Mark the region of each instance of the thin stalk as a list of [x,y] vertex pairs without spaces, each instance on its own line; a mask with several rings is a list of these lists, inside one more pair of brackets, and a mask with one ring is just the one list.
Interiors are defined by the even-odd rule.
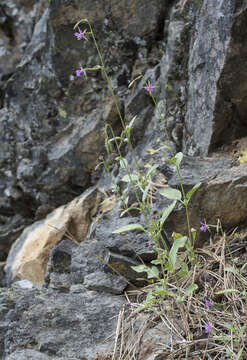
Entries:
[[126,132],[126,127],[123,118],[118,104],[117,99],[112,86],[111,81],[107,73],[104,62],[96,39],[94,35],[94,33],[90,23],[88,21],[88,23],[93,41],[97,51],[99,57],[103,72],[107,81],[108,86],[112,97],[119,117],[123,128],[127,137],[129,147],[130,147],[133,158],[140,178],[142,181],[142,176],[138,162],[133,148],[130,139],[130,137],[127,131]]
[[[182,192],[183,198],[185,202],[183,203],[185,207],[186,215],[187,229],[189,237],[191,244],[193,244],[193,240],[191,232],[190,221],[189,216],[188,205],[186,201],[186,197],[183,184],[182,179],[180,172],[179,166],[176,165],[176,168],[179,180],[180,186]],[[175,157],[174,151],[173,151],[171,142],[170,137],[167,130],[164,118],[162,115],[156,100],[153,95],[151,91],[150,93],[151,97],[158,112],[159,117],[163,125],[164,130],[168,141],[169,146],[168,147],[172,157]]]

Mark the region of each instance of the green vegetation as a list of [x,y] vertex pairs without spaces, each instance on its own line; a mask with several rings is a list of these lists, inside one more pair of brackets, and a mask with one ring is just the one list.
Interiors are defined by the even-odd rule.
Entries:
[[[161,152],[165,161],[175,168],[180,182],[180,189],[176,189],[166,186],[157,191],[171,202],[160,214],[152,214],[152,200],[149,195],[153,176],[157,170],[158,164],[144,166],[144,171],[140,165],[131,141],[131,132],[137,118],[135,117],[126,125],[120,111],[112,83],[107,73],[101,53],[92,28],[87,19],[83,19],[75,25],[77,39],[94,43],[101,63],[93,68],[85,68],[81,67],[75,72],[78,77],[85,76],[88,71],[102,71],[106,80],[122,126],[122,133],[116,136],[113,128],[110,124],[106,124],[105,135],[105,144],[108,155],[115,154],[114,162],[125,171],[121,181],[133,187],[137,202],[133,205],[128,206],[128,196],[125,189],[122,194],[117,183],[113,183],[112,190],[122,203],[123,210],[120,216],[126,215],[132,210],[139,211],[145,219],[145,226],[138,223],[127,225],[114,231],[115,234],[131,231],[140,231],[146,233],[153,241],[157,258],[151,262],[150,266],[143,263],[132,268],[139,273],[146,273],[149,284],[146,288],[140,290],[143,299],[133,311],[132,315],[137,317],[140,312],[146,312],[153,314],[166,324],[170,334],[175,339],[171,345],[164,345],[168,359],[247,359],[246,334],[246,302],[247,298],[246,263],[240,264],[236,262],[233,251],[237,243],[240,250],[244,246],[240,239],[233,236],[227,237],[218,220],[216,225],[209,225],[201,221],[200,231],[207,232],[212,240],[214,236],[218,240],[203,249],[195,249],[197,231],[191,228],[188,207],[193,194],[197,191],[201,184],[196,184],[190,191],[185,192],[181,175],[182,152],[174,153],[166,126],[166,122],[158,106],[155,96],[156,85],[148,81],[144,84],[143,89],[152,100],[155,106],[164,130],[164,140],[158,150],[150,150]],[[172,236],[173,241],[171,247],[164,233],[164,226],[167,219],[177,204],[185,208],[187,227],[187,234],[181,234],[174,232]],[[134,359],[136,346],[133,342],[132,350],[125,351],[124,333],[124,320],[122,325],[122,335],[118,331],[116,340],[121,338],[121,344],[119,352],[115,351],[113,359]],[[130,171],[129,165],[122,152],[123,143],[128,146],[135,163],[135,171]],[[111,166],[105,158],[103,162],[107,171],[111,174]],[[82,25],[86,25],[83,31],[78,27]],[[175,322],[174,318],[181,319]],[[139,76],[135,81],[141,80]],[[245,163],[246,153],[243,157]]]

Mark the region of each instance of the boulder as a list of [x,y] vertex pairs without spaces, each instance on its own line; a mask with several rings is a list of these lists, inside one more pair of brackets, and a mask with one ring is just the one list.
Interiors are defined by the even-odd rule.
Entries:
[[71,235],[79,242],[83,241],[86,237],[91,223],[91,219],[95,214],[98,209],[101,197],[101,193],[94,186],[68,204],[60,207],[55,210],[43,220],[37,222],[26,228],[20,237],[13,246],[9,254],[6,264],[5,269],[7,281],[9,283],[14,280],[21,279],[26,279],[38,284],[43,283],[50,254],[53,247],[62,240],[67,231]]

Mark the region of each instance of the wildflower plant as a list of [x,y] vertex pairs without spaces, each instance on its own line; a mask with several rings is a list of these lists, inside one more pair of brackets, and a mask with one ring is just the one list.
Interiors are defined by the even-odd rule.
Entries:
[[[117,153],[115,160],[124,169],[125,173],[121,180],[124,183],[128,183],[133,187],[137,201],[137,204],[128,207],[126,200],[120,217],[133,209],[140,211],[143,215],[145,219],[145,227],[140,224],[130,224],[114,231],[115,234],[130,231],[142,231],[152,238],[155,245],[154,248],[157,254],[157,259],[153,261],[153,265],[151,268],[144,264],[132,268],[138,272],[147,272],[147,279],[156,279],[160,286],[165,291],[170,273],[176,272],[185,274],[187,270],[187,259],[177,264],[177,258],[179,249],[186,248],[189,255],[190,261],[193,261],[193,245],[195,238],[195,233],[192,234],[190,227],[188,208],[189,202],[194,192],[198,189],[201,184],[199,183],[192,188],[188,193],[185,193],[180,172],[180,166],[184,155],[180,152],[176,154],[172,151],[172,146],[166,126],[165,121],[162,116],[154,95],[156,86],[153,82],[147,81],[143,89],[150,95],[157,110],[164,129],[164,133],[167,143],[164,142],[161,151],[165,148],[168,148],[170,152],[170,159],[165,158],[166,161],[175,166],[179,178],[181,190],[175,189],[168,186],[160,190],[159,193],[171,201],[170,205],[155,217],[152,213],[149,195],[151,177],[157,170],[158,164],[153,165],[144,173],[140,168],[130,137],[133,125],[136,120],[135,116],[127,126],[124,122],[111,81],[107,73],[103,59],[91,25],[87,19],[82,19],[73,27],[76,31],[74,34],[78,40],[87,40],[91,37],[96,49],[99,58],[100,64],[92,68],[80,68],[75,72],[78,77],[89,71],[102,70],[105,77],[117,111],[122,127],[122,132],[120,136],[116,136],[113,129],[109,123],[105,126],[109,129],[104,133],[110,133],[111,137],[106,139],[106,150],[110,154],[113,143]],[[187,220],[188,236],[174,233],[172,246],[167,242],[168,238],[164,230],[164,226],[165,222],[175,207],[177,203],[181,203],[185,207]],[[136,169],[136,173],[130,172],[127,159],[123,157],[121,149],[121,144],[127,144],[133,157]],[[187,295],[196,290],[196,285],[191,284],[188,288]],[[86,25],[89,31],[80,29],[82,23]],[[184,298],[180,293],[178,296],[180,300]],[[110,171],[105,161],[106,170]],[[114,187],[119,191],[115,183]],[[137,190],[141,191],[142,197],[140,194]],[[159,297],[164,295],[163,292]]]
[[[196,237],[196,230],[191,228],[189,214],[189,204],[192,197],[202,183],[197,184],[187,192],[185,192],[181,175],[181,164],[183,160],[182,152],[174,153],[165,120],[160,110],[155,97],[156,84],[147,80],[143,88],[151,98],[157,111],[160,121],[163,125],[164,131],[164,141],[160,149],[166,162],[176,169],[180,185],[180,189],[167,186],[159,190],[160,194],[171,202],[160,214],[153,214],[149,193],[151,186],[151,178],[157,170],[158,163],[142,171],[140,166],[131,141],[131,131],[136,120],[136,116],[126,125],[122,116],[115,93],[91,25],[87,19],[82,19],[73,28],[77,31],[73,34],[78,40],[87,41],[92,40],[98,55],[100,64],[91,68],[81,67],[76,71],[77,77],[86,76],[86,72],[93,71],[102,71],[108,85],[122,128],[121,134],[116,136],[111,125],[107,124],[105,130],[105,146],[108,154],[113,153],[113,148],[116,153],[115,162],[125,171],[120,182],[132,186],[137,200],[135,204],[128,206],[128,199],[127,188],[121,193],[119,186],[112,177],[114,191],[123,204],[121,217],[133,210],[138,210],[143,216],[145,220],[145,225],[138,223],[129,224],[114,231],[115,234],[124,233],[131,231],[141,231],[153,240],[149,244],[148,249],[156,252],[157,258],[151,262],[150,266],[143,264],[131,267],[138,273],[146,273],[150,286],[145,300],[136,312],[147,309],[156,312],[159,305],[165,307],[165,302],[169,299],[176,302],[183,317],[187,318],[187,309],[193,307],[195,312],[199,310],[204,319],[199,328],[204,328],[203,332],[209,337],[217,331],[213,319],[209,316],[214,307],[215,302],[206,298],[198,304],[196,297],[198,286],[195,280],[198,264],[198,258],[194,248]],[[187,225],[187,235],[174,232],[172,236],[172,244],[168,242],[168,237],[164,229],[165,223],[177,204],[181,204],[185,209],[185,213]],[[224,271],[233,272],[244,290],[243,293],[247,301],[246,283],[240,271],[234,267],[230,267]],[[123,157],[122,148],[123,144],[127,145],[134,159],[135,171],[131,171],[127,159]],[[206,232],[213,228],[223,236],[223,231],[219,221],[216,226],[207,224],[205,220],[200,222],[200,231]],[[234,288],[223,289],[220,295],[227,296],[234,294]],[[237,357],[239,360],[244,348],[243,341],[239,340]],[[235,334],[240,333],[243,339],[246,326],[242,325],[235,329]],[[111,167],[104,158],[103,163],[111,177]],[[186,330],[187,340],[193,338],[188,324]],[[236,354],[234,346],[230,346],[228,353]],[[170,155],[168,159],[163,149],[169,150]],[[80,26],[85,24],[88,30],[81,30]],[[141,80],[140,75],[135,81]],[[222,341],[221,335],[218,341]]]

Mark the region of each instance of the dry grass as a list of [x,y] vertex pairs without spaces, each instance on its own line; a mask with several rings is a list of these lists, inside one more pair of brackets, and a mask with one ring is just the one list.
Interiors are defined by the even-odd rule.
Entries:
[[[186,288],[192,282],[198,285],[198,290],[190,297],[180,304],[170,297],[154,304],[148,309],[141,312],[137,310],[145,299],[144,292],[148,292],[155,284],[148,286],[140,291],[136,290],[127,292],[126,295],[129,305],[128,311],[123,309],[119,315],[118,323],[115,340],[115,348],[112,359],[123,360],[157,360],[170,359],[183,360],[187,359],[194,360],[212,360],[247,359],[247,334],[245,330],[240,337],[239,331],[246,323],[246,300],[243,293],[244,287],[247,287],[247,270],[243,269],[241,278],[236,274],[225,269],[234,266],[239,269],[247,262],[246,241],[246,234],[237,236],[233,234],[227,238],[223,235],[215,244],[196,250],[196,266],[190,269],[190,274],[185,278],[171,278],[168,285],[170,291],[176,293],[179,287],[182,296]],[[217,294],[220,290],[235,289],[240,293],[233,293]],[[211,324],[212,329],[207,335],[204,328],[205,324]],[[211,300],[212,304],[209,308],[205,304],[205,299]],[[238,359],[237,355],[242,347],[242,354]],[[233,352],[231,357],[229,351]]]

